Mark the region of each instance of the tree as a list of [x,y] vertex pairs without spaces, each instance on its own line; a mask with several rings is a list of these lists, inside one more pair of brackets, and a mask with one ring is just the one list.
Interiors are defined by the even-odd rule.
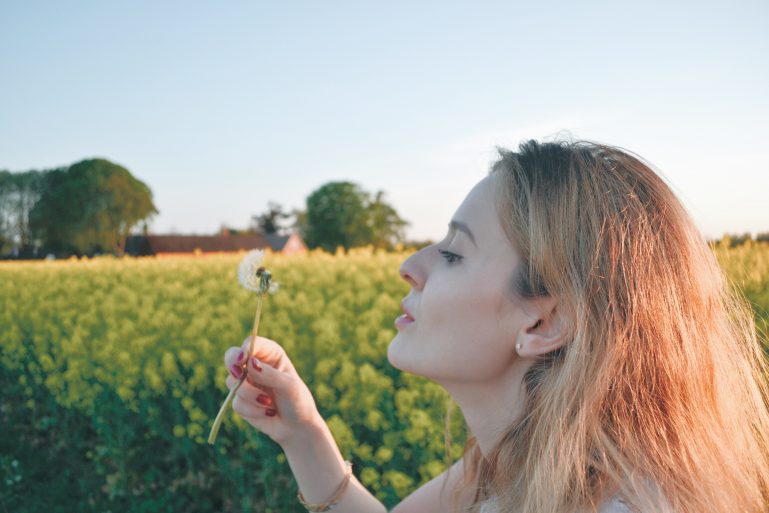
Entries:
[[307,199],[305,240],[309,247],[320,247],[332,253],[339,245],[345,248],[372,244],[378,247],[391,249],[395,244],[403,240],[403,229],[408,223],[400,218],[394,208],[384,201],[384,192],[378,192],[373,199],[356,184],[349,182],[329,182],[313,192]]
[[64,170],[53,170],[47,174],[41,198],[31,213],[30,223],[46,242],[48,249],[57,252],[73,251],[80,254],[107,250],[123,256],[126,239],[132,228],[158,212],[152,200],[152,192],[146,184],[132,176],[127,169],[104,159],[89,159],[77,163]]
[[369,221],[372,232],[372,242],[376,247],[386,249],[393,249],[396,244],[403,241],[405,237],[405,227],[409,224],[399,217],[395,209],[384,201],[384,191],[378,191],[375,196],[373,201],[368,204]]
[[290,218],[291,214],[284,212],[283,207],[279,204],[275,202],[269,201],[267,211],[257,216],[252,217],[253,224],[256,231],[266,234],[277,234],[282,235],[285,230],[284,223],[282,222]]
[[29,219],[30,213],[40,198],[42,191],[46,172],[32,170],[15,174],[8,171],[0,171],[0,253],[6,252],[12,246],[17,246],[20,256],[31,256],[40,242],[33,239]]
[[13,211],[11,207],[11,197],[13,174],[5,170],[0,170],[0,254],[5,253],[13,242],[13,223],[12,219]]

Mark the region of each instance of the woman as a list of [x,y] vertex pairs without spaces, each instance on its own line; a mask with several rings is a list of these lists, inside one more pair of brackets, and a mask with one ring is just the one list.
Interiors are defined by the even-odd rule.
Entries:
[[[398,513],[465,511],[538,513],[615,512],[727,513],[765,511],[769,490],[769,423],[766,367],[749,308],[731,294],[714,257],[670,188],[642,161],[625,150],[588,142],[527,143],[516,152],[502,150],[490,173],[473,188],[453,216],[447,238],[410,256],[401,266],[401,276],[412,286],[396,324],[399,332],[388,348],[388,360],[395,367],[441,383],[460,407],[471,432],[463,456],[447,472],[421,487],[392,510]],[[258,337],[257,361],[245,362],[241,348],[230,348],[224,358],[234,374],[227,379],[230,388],[248,364],[248,381],[239,391],[232,408],[283,447],[305,503],[316,504],[335,496],[335,512],[377,512],[386,510],[353,476],[345,489],[345,464],[307,388],[278,343]]]

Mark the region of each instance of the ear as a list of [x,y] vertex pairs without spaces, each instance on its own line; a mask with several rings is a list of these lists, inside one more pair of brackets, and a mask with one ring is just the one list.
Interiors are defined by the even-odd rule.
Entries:
[[551,296],[547,296],[533,301],[530,307],[526,309],[528,313],[524,315],[524,320],[518,332],[516,339],[516,353],[521,357],[529,357],[534,358],[551,352],[561,347],[566,343],[568,334],[568,327],[559,307],[557,299]]

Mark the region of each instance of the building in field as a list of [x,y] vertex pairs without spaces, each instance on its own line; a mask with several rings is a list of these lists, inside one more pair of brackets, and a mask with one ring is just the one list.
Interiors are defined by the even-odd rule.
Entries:
[[219,235],[135,235],[127,238],[125,254],[139,256],[155,256],[159,257],[170,256],[218,254],[233,253],[258,249],[269,249],[273,252],[287,255],[306,251],[307,247],[302,239],[298,234],[282,235],[253,233],[241,234],[231,234],[228,230],[223,230]]

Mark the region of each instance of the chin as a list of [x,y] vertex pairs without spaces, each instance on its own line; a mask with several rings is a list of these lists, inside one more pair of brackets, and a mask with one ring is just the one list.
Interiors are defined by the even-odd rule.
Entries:
[[403,358],[407,352],[403,346],[405,341],[401,340],[401,334],[397,334],[390,343],[387,349],[387,356],[389,363],[395,368],[407,372],[414,372],[409,367],[408,362],[408,358]]
[[420,376],[427,377],[419,368],[414,365],[422,359],[416,357],[413,352],[408,350],[408,344],[406,340],[402,340],[398,334],[389,345],[387,351],[387,357],[390,364],[395,368],[401,371]]
[[396,337],[392,340],[388,346],[387,351],[387,358],[390,364],[395,368],[402,370],[396,359],[393,354],[393,346],[396,342],[397,334]]

